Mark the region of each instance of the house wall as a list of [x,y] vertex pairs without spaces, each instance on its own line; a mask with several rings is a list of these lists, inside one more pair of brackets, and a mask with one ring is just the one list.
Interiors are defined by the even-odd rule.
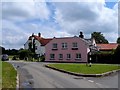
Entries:
[[[45,54],[45,61],[57,61],[60,62],[58,61],[64,62],[62,61],[69,62],[87,62],[87,45],[85,45],[85,42],[81,39],[78,37],[72,37],[70,38],[55,38],[51,41],[45,46],[46,53]],[[78,50],[72,50],[72,44],[73,42],[77,42],[78,46]],[[81,59],[80,60],[76,60],[76,53],[81,53]],[[59,50],[52,50],[53,48],[53,43],[57,43],[58,49]],[[67,43],[68,48],[66,49],[62,49],[62,43]],[[54,60],[51,60],[50,58],[50,54],[55,54],[55,56]],[[63,58],[61,61],[59,58],[59,54],[63,54]],[[67,54],[71,54],[71,59],[68,60],[67,58]]]
[[92,38],[92,45],[96,46],[96,43],[94,38]]
[[[45,54],[45,46],[41,46],[41,43],[37,40],[35,40],[35,47],[36,45],[35,49],[35,53],[39,55],[40,55],[40,56]],[[32,43],[33,44],[33,40],[35,38],[32,38],[32,40],[27,40],[27,41],[24,46],[24,49],[29,49],[29,42],[32,42]],[[32,45],[32,49],[33,47],[33,45]]]
[[45,46],[41,46],[41,43],[37,40],[35,40],[35,47],[36,45],[35,53],[40,55],[40,56],[45,54]]

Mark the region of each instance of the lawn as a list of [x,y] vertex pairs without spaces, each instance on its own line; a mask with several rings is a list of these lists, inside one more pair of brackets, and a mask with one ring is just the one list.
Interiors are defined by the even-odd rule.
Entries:
[[86,66],[86,64],[47,64],[52,67],[53,67],[67,71],[78,73],[87,74],[99,74],[114,70],[120,69],[120,67],[117,66],[119,65],[115,65],[101,64],[94,64],[90,67]]
[[16,86],[16,80],[17,72],[10,63],[4,62],[2,62],[2,88],[14,88],[15,90]]

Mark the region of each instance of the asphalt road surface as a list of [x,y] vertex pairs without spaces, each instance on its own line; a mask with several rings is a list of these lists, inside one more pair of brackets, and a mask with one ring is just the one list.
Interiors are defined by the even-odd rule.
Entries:
[[45,64],[47,63],[35,62],[29,62],[13,61],[9,61],[16,69],[17,67],[17,69],[19,76],[19,80],[20,78],[19,82],[20,82],[19,84],[20,88],[118,88],[118,75],[117,73],[106,77],[94,78],[96,77],[81,77],[70,75],[57,71],[44,67],[44,63]]

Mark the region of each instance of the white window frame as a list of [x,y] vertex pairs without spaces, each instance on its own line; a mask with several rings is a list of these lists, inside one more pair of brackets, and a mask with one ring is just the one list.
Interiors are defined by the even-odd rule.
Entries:
[[37,48],[39,47],[35,46],[35,50],[39,49]]
[[59,54],[59,59],[63,59],[63,54]]
[[53,43],[53,49],[57,49],[57,43]]
[[[55,59],[55,54],[50,54],[50,59]],[[52,57],[52,55],[53,55],[53,56]]]
[[81,59],[81,54],[80,53],[76,53],[76,59]]
[[71,54],[67,54],[67,59],[71,59]]
[[62,43],[62,49],[67,49],[67,43]]
[[73,48],[78,48],[78,43],[77,42],[73,42],[72,45]]

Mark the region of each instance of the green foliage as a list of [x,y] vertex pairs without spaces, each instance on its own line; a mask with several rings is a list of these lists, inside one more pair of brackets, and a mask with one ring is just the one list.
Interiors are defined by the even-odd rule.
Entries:
[[7,49],[9,50],[5,50],[6,54],[11,55],[17,55],[18,54],[18,50],[14,49]]
[[97,44],[104,43],[102,44],[106,43],[109,43],[107,39],[104,38],[106,37],[102,36],[104,35],[100,33],[102,32],[93,32],[92,34],[92,38],[95,38],[95,40]]
[[115,50],[114,49],[111,51],[100,51],[96,53],[93,55],[92,56],[92,62],[95,63],[101,63],[114,64],[115,62],[114,58],[114,54]]
[[19,58],[22,60],[28,58],[30,58],[30,61],[32,56],[33,58],[34,53],[33,53],[29,50],[21,50],[17,53],[19,54]]
[[16,55],[12,57],[12,60],[17,60],[18,58],[18,56]]
[[45,56],[43,54],[40,58],[41,62],[44,62],[45,60]]
[[5,52],[5,48],[0,46],[0,54],[2,51],[2,55],[3,54],[7,53]]
[[116,50],[111,50],[113,51],[101,51],[94,53],[99,55],[101,54],[102,55],[106,54],[104,55],[110,55],[108,54],[113,55],[115,51]]
[[118,37],[117,42],[119,45],[120,43],[120,37]]
[[119,61],[120,55],[120,46],[119,44],[115,51],[114,56],[114,57],[116,61],[116,62],[120,64],[120,59]]

